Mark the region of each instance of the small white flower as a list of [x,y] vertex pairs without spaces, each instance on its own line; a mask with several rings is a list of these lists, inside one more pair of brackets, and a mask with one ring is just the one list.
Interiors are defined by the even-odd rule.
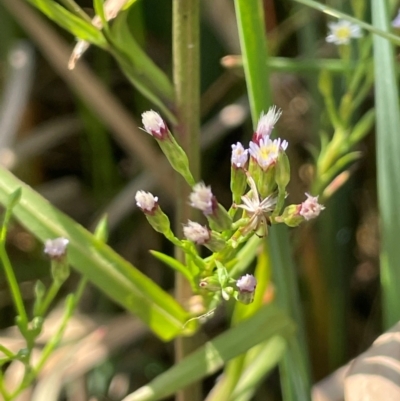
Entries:
[[268,137],[271,133],[275,125],[279,119],[282,113],[282,111],[275,106],[271,106],[266,114],[262,113],[259,120],[255,134],[256,138],[255,137],[256,142],[264,137]]
[[265,172],[270,166],[275,164],[278,158],[280,151],[285,151],[288,146],[288,142],[285,140],[282,141],[280,138],[272,140],[268,137],[263,137],[258,144],[252,141],[249,145],[249,152],[252,157],[257,161],[257,163]]
[[158,197],[153,196],[150,192],[146,192],[141,190],[137,191],[137,192],[135,196],[136,204],[143,212],[151,212],[157,207]]
[[392,22],[392,26],[399,29],[400,27],[400,10],[399,10],[397,15]]
[[301,205],[300,209],[299,214],[304,217],[305,220],[309,220],[314,218],[318,216],[323,209],[324,211],[325,207],[324,206],[318,203],[318,196],[314,197],[307,193],[306,194],[307,198]]
[[201,224],[189,220],[187,225],[184,226],[183,229],[184,236],[190,241],[191,241],[199,245],[202,245],[206,243],[210,238],[210,233],[207,227],[201,225]]
[[344,45],[349,44],[352,38],[358,38],[362,37],[362,32],[360,27],[345,20],[340,20],[334,24],[334,22],[328,23],[328,25],[330,32],[326,38],[327,42],[336,44],[337,45]]
[[202,182],[195,184],[189,198],[191,206],[202,211],[206,215],[210,215],[213,213],[214,205],[215,201],[214,196],[211,191],[211,187],[206,185]]
[[158,139],[164,139],[167,132],[167,127],[164,121],[160,115],[154,111],[150,110],[142,113],[142,123],[145,131]]
[[69,240],[65,238],[61,237],[59,238],[46,240],[45,243],[44,252],[49,255],[50,258],[59,258],[65,255],[66,251],[66,248],[69,242]]
[[250,274],[246,274],[239,279],[237,280],[236,284],[239,289],[239,291],[244,292],[249,292],[251,293],[255,291],[257,285],[257,281],[255,277],[254,276]]
[[250,195],[248,194],[241,197],[243,204],[236,206],[246,211],[250,216],[249,222],[243,231],[243,235],[245,235],[251,231],[256,231],[260,228],[263,227],[266,232],[268,222],[267,218],[267,214],[273,211],[277,201],[277,199],[271,195],[263,200],[260,199],[254,179],[250,176],[248,176],[248,180],[251,190]]
[[238,168],[242,168],[246,165],[248,158],[248,149],[245,150],[241,143],[237,141],[237,145],[233,144],[232,147],[231,163],[234,167]]

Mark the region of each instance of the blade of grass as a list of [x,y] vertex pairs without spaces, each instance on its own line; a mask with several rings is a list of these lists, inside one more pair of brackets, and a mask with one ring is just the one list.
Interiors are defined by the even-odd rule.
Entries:
[[204,377],[212,374],[219,370],[225,362],[245,352],[259,343],[266,340],[276,338],[277,335],[286,339],[290,338],[294,334],[295,328],[291,320],[281,310],[271,305],[263,307],[254,315],[250,318],[220,335],[200,348],[167,371],[156,378],[152,382],[126,397],[123,401],[153,401],[161,399],[173,394],[178,390]]
[[[400,235],[400,218],[398,202],[400,195],[400,186],[396,184],[400,181],[400,138],[399,133],[400,121],[399,98],[393,48],[389,41],[374,34],[373,43],[374,51],[376,119],[377,175],[378,194],[381,228],[381,251],[380,255],[381,269],[381,279],[383,303],[383,317],[384,325],[387,329],[400,319],[400,310],[398,306],[398,284],[400,280],[400,248],[398,244],[398,239]],[[386,2],[371,0],[371,8],[372,20],[375,27],[386,31],[390,30],[388,13]]]
[[[310,390],[311,386],[309,374],[309,363],[307,353],[307,345],[305,339],[305,328],[301,309],[301,305],[296,280],[294,265],[290,251],[291,247],[286,227],[276,227],[271,228],[269,237],[270,253],[273,269],[273,278],[277,288],[277,302],[294,320],[298,326],[298,335],[292,340],[291,349],[286,354],[281,365],[282,390],[286,401],[310,400]],[[262,2],[258,0],[235,0],[244,69],[250,102],[253,125],[255,128],[260,114],[270,106],[269,81],[269,73],[266,62],[268,58]]]
[[85,20],[78,17],[54,1],[48,0],[29,0],[29,2],[45,14],[49,18],[78,38],[85,40],[98,46],[104,48],[107,46],[106,41],[102,33],[90,23]]

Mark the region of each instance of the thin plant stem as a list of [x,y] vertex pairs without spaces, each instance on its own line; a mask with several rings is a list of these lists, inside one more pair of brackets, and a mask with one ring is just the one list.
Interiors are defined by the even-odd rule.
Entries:
[[62,284],[60,281],[56,280],[54,281],[53,281],[46,295],[46,296],[37,313],[38,316],[43,316],[46,312],[57,294]]
[[28,324],[28,317],[24,306],[21,292],[9,258],[6,251],[5,246],[6,228],[7,227],[3,226],[0,239],[0,259],[4,268],[5,273],[9,286],[15,307],[18,314],[21,320],[21,324],[26,328]]
[[77,16],[81,17],[81,18],[90,23],[92,23],[90,18],[75,1],[71,0],[60,0],[61,3],[70,11]]
[[15,358],[13,357],[15,356],[13,352],[1,344],[0,345],[0,351],[4,353],[7,357],[11,358]]
[[[199,23],[200,13],[198,0],[173,0],[173,75],[176,105],[176,113],[178,117],[178,123],[174,130],[182,147],[187,152],[191,170],[195,180],[199,180],[200,164],[200,145],[199,141],[200,125],[200,78],[199,55]],[[190,207],[187,200],[191,190],[179,176],[177,180],[176,203],[176,226],[179,227],[189,219],[193,220],[196,215]],[[196,348],[197,340],[192,338],[178,338],[175,343],[175,358],[177,363]],[[192,294],[190,286],[182,275],[177,274],[175,281],[175,296],[178,301],[185,305]],[[200,384],[195,384],[177,393],[177,401],[196,401],[202,399],[201,388]],[[181,250],[176,248],[175,253],[178,260],[185,264],[185,257]]]

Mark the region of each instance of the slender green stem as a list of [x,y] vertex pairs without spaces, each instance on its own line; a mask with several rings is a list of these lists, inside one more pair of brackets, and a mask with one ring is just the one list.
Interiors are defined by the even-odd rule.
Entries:
[[4,401],[8,401],[11,400],[10,395],[7,391],[4,386],[4,376],[2,371],[0,369],[0,393],[4,400]]
[[[192,174],[197,182],[199,178],[200,160],[199,132],[200,128],[200,102],[199,23],[200,13],[198,0],[173,0],[173,75],[178,122],[174,130],[183,149],[187,153]],[[190,207],[187,200],[191,190],[181,178],[177,176],[176,207],[176,227],[180,227],[182,223],[195,218],[194,211]],[[196,347],[196,338],[177,338],[175,345],[175,354],[176,362],[180,361]],[[188,299],[192,295],[190,286],[182,275],[176,274],[175,293],[176,299],[183,304],[187,303]],[[177,394],[177,399],[181,401],[194,401],[202,399],[201,388],[200,384],[195,384]],[[184,253],[177,247],[175,253],[178,260],[185,264]]]
[[21,320],[21,324],[25,327],[29,326],[28,325],[28,318],[23,301],[22,295],[9,258],[6,251],[5,246],[5,241],[6,229],[3,225],[1,236],[0,249],[0,259],[3,265],[6,277],[9,285],[15,308]]
[[52,282],[52,283],[37,313],[38,316],[44,316],[44,315],[57,294],[62,284],[60,281],[56,280]]
[[57,331],[50,341],[48,342],[43,350],[41,357],[34,370],[36,376],[43,367],[48,358],[59,343],[66,328],[69,320],[73,314],[77,306],[85,288],[87,283],[87,277],[82,277],[79,283],[75,294],[70,294],[66,302],[67,303],[65,312],[61,323]]
[[400,45],[400,37],[389,32],[385,31],[363,21],[325,5],[312,0],[292,0],[294,1],[310,7],[337,18],[343,19],[355,24],[366,30],[379,36],[389,40],[394,44]]
[[60,0],[61,3],[70,11],[74,14],[80,17],[86,21],[90,23],[91,23],[91,19],[90,18],[75,1],[71,0]]
[[0,345],[0,351],[4,353],[7,357],[11,359],[15,356],[13,352],[1,344]]

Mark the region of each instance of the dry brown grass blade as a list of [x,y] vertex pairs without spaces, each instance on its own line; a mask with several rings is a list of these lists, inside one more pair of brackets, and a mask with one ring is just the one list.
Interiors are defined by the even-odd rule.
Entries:
[[57,72],[80,97],[84,100],[87,105],[112,131],[116,139],[127,153],[137,158],[147,170],[152,172],[158,180],[159,185],[163,187],[167,193],[173,195],[174,182],[171,169],[159,152],[156,152],[146,135],[138,129],[138,124],[121,104],[116,97],[112,95],[102,83],[83,62],[79,63],[73,71],[69,71],[67,67],[71,49],[55,30],[33,9],[22,0],[2,0],[4,5],[22,27],[35,42],[49,62]]
[[312,398],[314,401],[400,401],[400,321],[388,331],[377,338],[368,350],[343,367],[339,369],[325,379],[318,383],[313,388]]
[[366,401],[370,400],[379,401],[396,401],[400,400],[400,323],[396,323],[390,330],[378,337],[370,348],[353,361],[347,374],[344,383],[345,401]]

